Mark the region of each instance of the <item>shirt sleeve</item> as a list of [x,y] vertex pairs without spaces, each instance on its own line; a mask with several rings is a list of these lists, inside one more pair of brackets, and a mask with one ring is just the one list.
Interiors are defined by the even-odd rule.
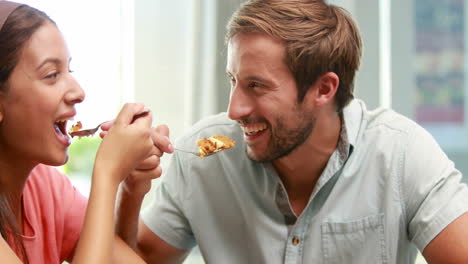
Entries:
[[169,166],[165,173],[160,179],[155,189],[154,199],[148,207],[143,210],[142,217],[143,221],[153,233],[168,243],[177,248],[185,250],[189,250],[195,246],[196,242],[188,220],[184,213],[184,200],[186,189],[189,184],[186,181],[187,177],[184,173],[182,165],[187,163],[181,162],[181,158],[177,153],[173,153]]
[[418,128],[408,137],[407,148],[402,158],[403,170],[403,176],[401,184],[408,223],[408,231],[409,239],[415,243],[419,250],[423,251],[430,241],[442,231],[446,227],[457,218],[468,211],[468,189],[466,184],[462,183],[462,174],[454,166],[431,135],[422,128]]

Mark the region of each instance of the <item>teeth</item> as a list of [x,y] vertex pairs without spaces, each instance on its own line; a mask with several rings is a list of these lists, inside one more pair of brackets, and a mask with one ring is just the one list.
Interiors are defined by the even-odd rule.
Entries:
[[259,124],[255,124],[247,126],[243,126],[241,127],[244,132],[248,134],[251,134],[259,132],[265,130],[267,127],[265,123],[261,123]]
[[74,120],[74,118],[72,117],[68,118],[62,119],[55,121],[58,122],[64,122]]

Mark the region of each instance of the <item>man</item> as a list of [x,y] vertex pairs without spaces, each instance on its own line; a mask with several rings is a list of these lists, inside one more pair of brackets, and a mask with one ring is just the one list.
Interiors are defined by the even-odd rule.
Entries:
[[245,3],[229,22],[227,37],[228,52],[227,73],[231,82],[231,94],[228,112],[202,120],[177,142],[178,148],[196,150],[195,141],[213,135],[227,135],[238,143],[234,148],[204,159],[178,152],[172,156],[171,164],[157,189],[153,204],[146,209],[137,228],[138,214],[144,192],[137,187],[143,181],[124,185],[117,227],[118,233],[150,263],[181,262],[193,246],[198,245],[206,263],[413,263],[419,248],[429,263],[468,263],[468,187],[460,182],[461,176],[430,135],[415,123],[389,110],[368,111],[363,102],[353,98],[353,80],[360,61],[361,41],[356,25],[344,10],[317,0],[256,0]]

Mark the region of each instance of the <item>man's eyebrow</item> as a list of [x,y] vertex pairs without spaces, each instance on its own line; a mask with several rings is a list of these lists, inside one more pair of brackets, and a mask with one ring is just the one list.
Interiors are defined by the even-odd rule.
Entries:
[[[271,82],[266,79],[253,75],[249,76],[248,76],[244,79],[252,81],[267,82]],[[228,71],[226,71],[226,75],[227,75],[231,77],[233,75]]]
[[253,75],[249,76],[248,75],[245,79],[249,81],[258,82],[263,83],[268,85],[272,85],[275,83],[271,80],[267,79],[257,76]]
[[[248,81],[258,82],[263,83],[269,85],[275,85],[276,83],[274,81],[267,79],[254,75],[251,75],[244,78],[244,79]],[[231,73],[228,71],[226,71],[226,73],[229,77],[233,77]]]

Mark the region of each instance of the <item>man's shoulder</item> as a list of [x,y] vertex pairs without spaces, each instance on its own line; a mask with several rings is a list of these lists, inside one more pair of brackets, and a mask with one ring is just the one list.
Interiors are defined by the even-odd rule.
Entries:
[[411,119],[397,112],[392,109],[386,108],[377,108],[377,109],[365,112],[365,118],[367,121],[367,130],[380,129],[384,131],[391,131],[399,133],[409,134],[415,132],[419,133],[425,131],[421,126]]
[[415,135],[425,135],[429,134],[423,127],[407,117],[389,108],[381,107],[375,108],[377,109],[368,110],[364,102],[358,99],[354,99],[344,111],[344,117],[346,126],[351,142],[355,142],[366,138],[368,139],[372,137],[373,141],[380,139],[387,141],[394,137],[412,137]]

